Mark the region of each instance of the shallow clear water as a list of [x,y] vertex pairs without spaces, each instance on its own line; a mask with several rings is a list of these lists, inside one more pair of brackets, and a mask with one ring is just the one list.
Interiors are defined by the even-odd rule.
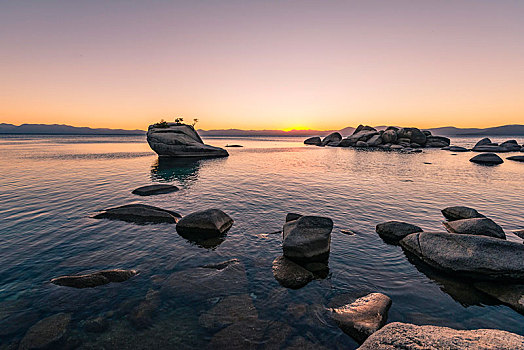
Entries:
[[[146,328],[135,328],[128,316],[145,300],[147,293],[162,290],[164,282],[172,273],[237,257],[245,267],[248,283],[245,292],[253,301],[260,319],[289,325],[279,344],[258,344],[284,348],[300,340],[332,348],[354,348],[359,346],[332,322],[323,310],[334,297],[343,294],[350,298],[376,291],[389,295],[394,300],[387,320],[465,328],[498,328],[524,335],[524,316],[473,291],[469,282],[440,275],[410,263],[401,248],[384,243],[375,232],[375,224],[389,220],[408,221],[428,230],[442,230],[440,209],[452,205],[469,205],[495,220],[508,232],[524,228],[523,190],[524,164],[510,161],[495,167],[478,166],[468,161],[474,154],[431,150],[418,154],[406,154],[304,146],[301,138],[206,138],[211,145],[242,144],[245,148],[228,148],[230,158],[190,161],[159,160],[142,137],[44,136],[1,136],[0,141],[1,176],[0,181],[0,338],[3,345],[16,344],[31,325],[51,314],[66,312],[72,313],[72,322],[65,339],[69,346],[88,348],[180,348],[207,347],[216,332],[203,328],[198,317],[218,301],[212,295],[200,300],[187,295],[174,298],[161,293]],[[273,279],[271,261],[281,254],[281,235],[272,233],[281,230],[287,212],[328,216],[334,220],[328,278],[312,282],[300,290],[286,290]],[[142,225],[89,218],[95,211],[130,203],[150,204],[185,214],[209,208],[221,208],[236,221],[224,242],[210,250],[178,236],[173,224]],[[138,269],[141,274],[123,283],[115,283],[91,289],[75,289],[48,284],[50,278],[110,268]],[[175,184],[181,188],[180,192],[140,198],[130,193],[135,187],[157,182]],[[97,316],[107,319],[110,327],[102,333],[85,332],[84,321]],[[455,145],[473,145],[478,138],[453,139]],[[351,229],[356,235],[342,234],[340,229]],[[508,240],[522,241],[508,233]]]

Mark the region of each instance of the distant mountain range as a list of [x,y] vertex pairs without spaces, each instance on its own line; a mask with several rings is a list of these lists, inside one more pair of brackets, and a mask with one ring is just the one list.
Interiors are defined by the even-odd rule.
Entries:
[[[23,124],[18,126],[12,124],[0,123],[0,134],[44,134],[67,135],[141,135],[145,134],[145,130],[129,130],[100,128],[78,127],[60,124]],[[505,125],[503,126],[484,128],[459,128],[450,126],[429,129],[434,135],[455,136],[524,136],[524,125]],[[231,137],[248,136],[297,136],[301,137],[314,136],[323,136],[338,130],[292,130],[288,131],[276,130],[251,130],[229,129],[217,129],[213,130],[197,130],[203,136],[227,136]],[[352,134],[355,129],[354,127],[346,127],[338,131],[344,136]],[[385,129],[387,126],[376,126],[378,130]]]

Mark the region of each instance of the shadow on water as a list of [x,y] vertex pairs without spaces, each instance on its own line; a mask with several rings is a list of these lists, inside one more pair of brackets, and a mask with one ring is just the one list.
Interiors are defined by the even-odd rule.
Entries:
[[184,184],[188,184],[197,181],[198,179],[200,169],[207,164],[211,164],[217,162],[224,162],[223,158],[208,159],[198,158],[170,158],[158,157],[151,167],[151,179],[155,181],[166,182],[178,181]]
[[219,236],[209,236],[177,231],[179,235],[191,243],[199,247],[212,250],[214,249],[224,242],[226,238],[226,234]]

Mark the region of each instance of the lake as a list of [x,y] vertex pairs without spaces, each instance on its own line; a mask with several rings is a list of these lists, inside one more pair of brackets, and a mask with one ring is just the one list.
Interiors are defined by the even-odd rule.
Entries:
[[[393,301],[387,320],[467,329],[496,328],[524,335],[524,316],[475,290],[469,281],[439,274],[424,267],[410,263],[400,247],[386,244],[375,232],[375,225],[391,219],[417,224],[425,230],[443,230],[441,209],[455,205],[471,206],[494,220],[504,228],[510,241],[523,242],[510,231],[524,228],[523,184],[524,164],[510,161],[494,167],[479,166],[468,161],[474,153],[455,153],[433,149],[414,154],[309,146],[302,145],[303,138],[261,137],[230,138],[208,137],[206,143],[222,147],[228,144],[242,144],[244,148],[228,148],[229,158],[189,161],[159,159],[150,149],[143,136],[0,136],[1,179],[0,206],[0,338],[3,346],[15,346],[33,324],[47,316],[62,312],[71,314],[71,323],[62,343],[63,348],[103,349],[204,348],[217,344],[217,337],[238,337],[253,333],[253,348],[355,348],[359,345],[336,326],[325,310],[335,300],[356,298],[371,292],[386,293]],[[272,261],[282,253],[280,229],[288,212],[326,216],[334,220],[328,276],[297,290],[282,288],[272,275]],[[203,247],[178,235],[173,224],[145,225],[89,218],[99,210],[131,203],[148,204],[186,214],[209,208],[220,208],[236,221],[224,241],[213,247]],[[198,289],[186,290],[195,267],[237,258],[245,270],[246,285],[239,293],[263,328],[249,331],[249,321],[227,331],[205,323],[206,316],[222,299]],[[137,269],[141,273],[125,282],[84,289],[61,287],[48,283],[54,277],[113,268]],[[130,193],[134,188],[152,183],[168,183],[181,187],[179,192],[141,198]],[[451,139],[454,145],[471,146],[481,137]],[[86,325],[98,318],[105,325],[95,332]],[[136,314],[144,316],[145,324],[136,324]],[[352,230],[354,235],[343,234],[340,230]]]

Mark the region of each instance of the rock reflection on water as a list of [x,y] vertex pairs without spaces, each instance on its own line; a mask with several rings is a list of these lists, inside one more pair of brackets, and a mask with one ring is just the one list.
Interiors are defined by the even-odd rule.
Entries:
[[188,185],[198,180],[200,170],[207,164],[213,164],[217,162],[223,162],[226,160],[222,158],[211,159],[193,158],[176,158],[158,157],[151,166],[151,178],[153,181],[168,182],[177,181],[183,184]]

